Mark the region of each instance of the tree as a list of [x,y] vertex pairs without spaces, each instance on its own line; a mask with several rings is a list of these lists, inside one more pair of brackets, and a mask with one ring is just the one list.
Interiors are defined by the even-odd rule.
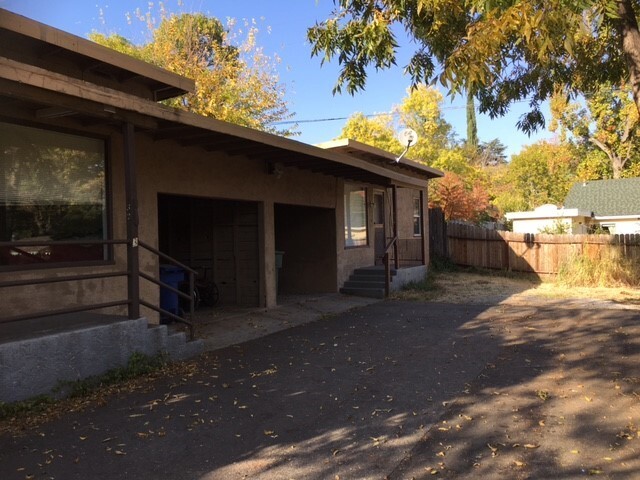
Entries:
[[569,146],[544,142],[540,142],[524,148],[519,154],[513,156],[511,161],[500,180],[494,185],[495,195],[494,204],[502,211],[531,210],[543,204],[562,204],[571,186],[576,180],[575,172],[576,160]]
[[628,77],[636,107],[640,112],[640,33],[637,20],[638,2],[631,0],[334,0],[338,7],[326,21],[317,24],[308,30],[313,55],[323,55],[323,62],[337,57],[341,69],[335,89],[338,93],[345,85],[349,94],[364,88],[369,65],[381,70],[395,65],[399,46],[395,30],[396,25],[402,26],[417,47],[405,69],[414,85],[438,80],[453,93],[472,90],[479,101],[479,110],[493,117],[504,115],[512,101],[529,100],[530,111],[518,120],[518,127],[529,133],[545,124],[540,104],[550,97],[559,84],[574,94],[594,91],[605,80],[617,85]]
[[166,100],[167,105],[253,128],[287,136],[295,134],[294,130],[277,128],[276,123],[291,117],[284,96],[285,91],[274,68],[273,60],[265,55],[256,43],[257,28],[249,24],[246,36],[239,44],[235,42],[235,34],[230,27],[225,27],[218,19],[200,14],[184,14],[163,17],[157,28],[153,29],[151,40],[146,44],[138,46],[121,36],[93,33],[90,37],[93,41],[149,62],[195,80],[196,91],[175,99]]
[[[577,103],[568,101],[565,95],[559,92],[552,98],[551,107],[553,118],[550,129],[558,132],[563,140],[575,142],[582,150],[586,157],[589,151],[595,147],[605,154],[610,163],[613,178],[620,178],[624,172],[640,154],[640,125],[638,112],[634,105],[629,87],[615,88],[610,84],[603,84],[591,95],[586,98],[584,107]],[[588,157],[592,161],[594,157]]]
[[485,168],[499,165],[507,163],[505,152],[507,147],[497,138],[487,142],[483,142],[479,145],[473,158],[474,162],[480,166]]
[[393,119],[391,115],[380,115],[373,118],[369,118],[363,114],[358,112],[349,117],[338,138],[343,138],[355,140],[365,144],[379,148],[399,155],[403,151],[403,147],[395,137],[395,129],[393,123]]
[[446,221],[457,220],[461,220],[475,222],[479,222],[486,213],[490,205],[489,196],[482,186],[478,184],[472,186],[466,185],[462,178],[458,175],[450,172],[446,172],[444,177],[434,182],[430,194],[430,207],[437,207],[442,208]]
[[479,142],[477,134],[477,121],[475,109],[475,103],[473,95],[467,91],[466,117],[467,123],[467,134],[466,143],[467,147],[473,150],[477,149],[479,145]]
[[407,95],[402,101],[400,105],[393,108],[398,120],[394,121],[392,115],[385,115],[370,119],[359,113],[351,116],[341,131],[339,138],[349,138],[395,153],[400,153],[405,149],[395,137],[395,132],[400,128],[411,128],[418,133],[418,142],[412,146],[408,154],[409,158],[431,166],[436,166],[439,156],[445,151],[455,146],[451,125],[443,118],[440,105],[443,99],[442,94],[434,88],[422,85],[415,89],[407,89]]

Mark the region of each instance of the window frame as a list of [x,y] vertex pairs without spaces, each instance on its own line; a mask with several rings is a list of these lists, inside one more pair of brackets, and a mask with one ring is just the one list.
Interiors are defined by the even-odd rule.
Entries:
[[[37,129],[51,132],[88,138],[102,141],[104,148],[104,179],[105,199],[104,203],[105,215],[105,229],[103,240],[108,241],[113,239],[113,205],[111,163],[113,144],[113,139],[111,135],[85,131],[56,125],[45,124],[14,118],[8,118],[0,116],[0,122],[13,125]],[[112,243],[104,244],[104,256],[103,260],[67,261],[61,262],[6,265],[0,265],[0,272],[13,272],[67,268],[78,267],[107,266],[115,264],[114,247]]]
[[[423,216],[423,211],[422,204],[420,196],[414,196],[413,199],[413,217],[412,215],[413,223],[412,227],[414,237],[422,237],[424,228],[423,223],[424,225]],[[416,224],[418,227],[419,232],[416,232]]]
[[[345,214],[344,219],[344,235],[345,249],[352,249],[365,248],[369,247],[370,238],[369,231],[369,212],[368,203],[369,193],[367,187],[355,184],[344,183],[344,193],[343,197]],[[365,238],[363,244],[349,245],[347,244],[348,240],[347,228],[350,227],[350,221],[348,225],[347,215],[350,213],[350,208],[348,208],[348,201],[350,197],[349,194],[358,191],[364,191],[364,216]]]

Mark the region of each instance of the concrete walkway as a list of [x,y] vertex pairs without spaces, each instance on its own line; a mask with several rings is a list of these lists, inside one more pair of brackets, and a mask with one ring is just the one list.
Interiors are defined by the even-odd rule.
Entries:
[[381,301],[376,299],[351,296],[335,293],[310,295],[282,295],[278,297],[278,306],[270,309],[258,308],[222,307],[204,308],[196,312],[194,323],[196,338],[203,339],[206,351],[214,350],[251,340],[292,327],[309,323],[356,308],[372,304]]

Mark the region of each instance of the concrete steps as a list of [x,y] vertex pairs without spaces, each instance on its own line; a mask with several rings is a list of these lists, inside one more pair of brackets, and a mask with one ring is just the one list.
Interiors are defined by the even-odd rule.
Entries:
[[[357,296],[382,299],[385,297],[385,271],[383,266],[374,266],[359,268],[353,272],[340,290],[340,293]],[[396,273],[395,269],[391,269],[392,282]]]

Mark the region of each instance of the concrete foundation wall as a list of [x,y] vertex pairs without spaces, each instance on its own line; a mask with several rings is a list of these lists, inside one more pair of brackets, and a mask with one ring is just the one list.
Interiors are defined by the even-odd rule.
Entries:
[[0,401],[5,402],[19,401],[41,394],[48,394],[62,382],[79,380],[90,376],[102,374],[110,369],[126,365],[131,355],[137,351],[150,356],[165,352],[171,359],[181,359],[200,353],[203,347],[200,341],[186,343],[184,333],[169,335],[165,324],[149,328],[147,318],[141,318],[136,320],[126,320],[31,338],[0,344]]
[[390,286],[392,291],[398,291],[400,290],[410,283],[419,282],[425,279],[428,269],[429,268],[425,265],[406,268],[402,268],[396,271],[396,275],[394,276]]

